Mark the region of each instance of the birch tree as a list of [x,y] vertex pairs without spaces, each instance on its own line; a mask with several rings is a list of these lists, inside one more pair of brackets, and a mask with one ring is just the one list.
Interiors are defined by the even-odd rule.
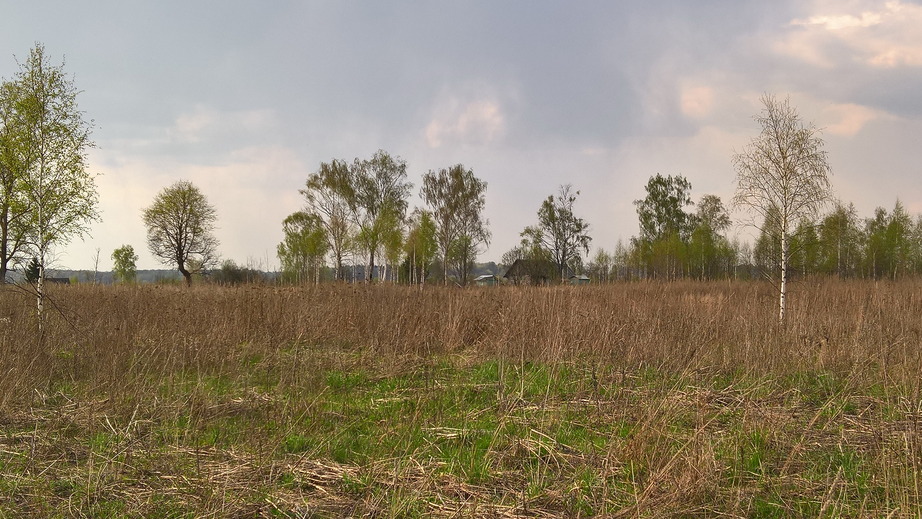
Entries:
[[430,170],[423,178],[421,197],[431,209],[437,228],[437,240],[442,259],[444,274],[444,283],[448,283],[448,266],[454,263],[460,284],[466,284],[469,270],[469,264],[472,263],[481,245],[488,245],[491,237],[487,227],[488,223],[483,216],[487,183],[474,176],[473,171],[459,164],[446,169],[442,169],[437,172]]
[[328,240],[320,216],[302,211],[298,211],[285,218],[283,224],[284,240],[277,247],[277,253],[284,275],[299,283],[311,278],[316,285],[320,283],[320,273],[323,266],[323,258],[329,249]]
[[113,270],[116,280],[125,283],[132,283],[136,280],[137,272],[136,263],[139,259],[131,245],[123,245],[113,251],[111,257],[113,261]]
[[334,264],[334,280],[345,280],[345,273],[343,269],[343,259],[349,245],[349,240],[353,232],[353,226],[350,220],[349,197],[354,195],[351,183],[349,166],[345,161],[333,159],[330,163],[321,163],[319,170],[308,178],[304,189],[300,190],[307,203],[306,212],[319,216]]
[[14,79],[13,94],[15,98],[9,120],[11,134],[6,137],[12,144],[5,154],[5,166],[16,179],[13,185],[16,192],[13,204],[22,204],[15,211],[24,211],[24,216],[17,224],[24,237],[25,245],[37,258],[40,270],[36,286],[38,311],[40,326],[43,318],[45,270],[52,246],[65,244],[75,237],[86,236],[91,223],[99,219],[95,176],[87,170],[87,150],[95,145],[90,138],[92,125],[77,106],[77,91],[71,79],[64,73],[63,65],[52,65],[41,44],[33,48]]
[[685,211],[685,207],[693,205],[690,197],[691,183],[682,175],[668,176],[657,174],[650,178],[645,188],[647,193],[644,199],[634,201],[639,218],[640,236],[634,240],[634,245],[644,259],[650,274],[668,279],[675,279],[683,273],[687,256],[687,246],[694,227],[694,215]]
[[380,277],[382,280],[386,280],[390,277],[391,281],[397,282],[400,258],[403,252],[403,248],[405,236],[404,233],[405,222],[394,212],[389,212],[380,220],[381,226],[380,238],[381,250],[385,259],[384,272]]
[[428,274],[428,269],[438,251],[436,226],[430,212],[417,210],[410,216],[410,229],[404,244],[404,251],[406,255],[409,268],[409,284],[424,284]]
[[28,158],[28,153],[23,153],[23,145],[28,143],[29,134],[24,125],[25,121],[20,112],[22,105],[21,87],[14,81],[4,81],[0,86],[0,283],[6,283],[9,268],[16,263],[26,251],[27,243],[28,213],[22,189],[28,173],[28,165],[22,162]]
[[582,268],[582,254],[589,254],[589,245],[591,238],[588,234],[589,224],[575,215],[573,210],[579,191],[573,190],[570,184],[560,186],[558,194],[550,196],[542,202],[538,212],[538,227],[528,228],[521,234],[524,238],[530,233],[539,241],[550,254],[562,280],[565,276],[568,268],[576,271]]
[[783,324],[785,316],[791,232],[801,219],[813,220],[831,198],[830,169],[819,130],[811,124],[804,124],[787,98],[780,100],[769,93],[762,96],[763,111],[755,117],[761,128],[761,133],[740,153],[734,155],[733,163],[737,173],[737,187],[733,203],[760,218],[763,227],[777,229],[779,285],[779,321]]
[[613,256],[601,247],[596,252],[588,268],[590,276],[593,276],[597,279],[599,283],[606,283],[610,282],[610,277],[613,265]]
[[696,214],[693,219],[695,226],[690,236],[688,245],[689,253],[689,264],[692,275],[700,279],[710,279],[716,277],[722,269],[724,274],[728,275],[734,259],[732,249],[729,242],[723,233],[731,225],[731,221],[719,197],[715,195],[704,195],[698,204]]
[[339,187],[349,205],[355,223],[358,228],[356,239],[359,245],[367,255],[366,281],[372,281],[375,266],[376,254],[383,244],[383,234],[391,230],[385,224],[389,222],[403,222],[407,208],[407,201],[413,184],[407,181],[406,162],[398,157],[391,157],[386,151],[380,150],[369,160],[356,159],[350,172],[349,183]]
[[839,202],[831,212],[822,221],[819,228],[819,236],[821,248],[821,265],[825,273],[834,274],[841,278],[849,277],[855,275],[860,267],[862,234],[858,224],[857,212],[852,204],[846,206]]

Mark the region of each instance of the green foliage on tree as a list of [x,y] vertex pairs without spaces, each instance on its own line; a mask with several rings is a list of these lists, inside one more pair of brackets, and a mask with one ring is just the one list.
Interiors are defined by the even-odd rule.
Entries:
[[712,279],[729,276],[736,261],[736,253],[724,233],[731,226],[731,220],[719,197],[714,195],[704,195],[698,203],[697,212],[692,220],[694,227],[688,242],[688,264],[690,276],[700,279]]
[[687,245],[695,226],[694,215],[686,212],[685,207],[692,205],[690,195],[691,183],[682,176],[664,176],[657,174],[647,181],[645,198],[634,201],[640,223],[640,235],[635,239],[633,244],[649,276],[674,279],[685,274],[688,253]]
[[321,163],[319,170],[309,176],[304,189],[299,191],[305,198],[307,204],[305,212],[319,216],[334,263],[334,280],[344,280],[343,259],[350,245],[350,240],[354,234],[353,223],[351,219],[350,200],[354,193],[349,165],[345,161],[333,159],[330,163]]
[[143,210],[143,220],[147,230],[148,245],[151,253],[166,265],[175,265],[184,278],[187,285],[192,285],[193,273],[203,271],[216,262],[218,241],[213,234],[217,217],[216,212],[198,188],[188,181],[179,181],[159,192],[151,205]]
[[367,256],[366,281],[371,281],[374,275],[376,255],[383,244],[383,234],[393,231],[392,225],[402,225],[407,209],[407,200],[413,185],[407,181],[407,163],[398,157],[391,157],[386,151],[378,150],[371,159],[363,160],[355,159],[347,177],[337,186],[338,192],[347,203],[357,230],[355,238],[356,244]]
[[405,235],[404,234],[404,223],[402,217],[393,211],[387,211],[379,221],[379,232],[381,247],[385,260],[384,273],[379,277],[383,280],[389,279],[394,282],[397,281],[398,266],[402,255]]
[[21,162],[28,167],[24,189],[26,201],[31,216],[30,233],[32,246],[40,252],[39,261],[51,244],[65,244],[73,237],[86,235],[90,224],[98,218],[95,176],[86,170],[86,152],[95,145],[90,139],[91,124],[85,120],[76,103],[77,90],[72,81],[63,73],[63,65],[57,66],[51,65],[43,46],[39,45],[32,49],[17,79],[22,97],[20,107],[20,124],[31,134],[20,143],[26,158]]
[[40,277],[42,269],[38,258],[33,257],[26,268],[24,272],[25,279],[28,283],[33,284],[37,283]]
[[483,215],[487,183],[478,179],[471,170],[459,164],[446,169],[442,169],[437,172],[431,170],[424,175],[421,190],[421,197],[431,209],[437,230],[437,239],[442,258],[445,284],[448,282],[448,268],[453,265],[459,284],[466,285],[472,265],[482,245],[488,245],[491,236],[487,228],[488,224]]
[[734,204],[748,210],[756,217],[761,217],[763,224],[776,228],[778,245],[779,321],[784,323],[788,266],[791,256],[790,239],[795,226],[803,220],[812,221],[831,198],[830,169],[819,131],[812,125],[805,125],[787,99],[781,100],[767,94],[762,97],[763,109],[756,119],[762,128],[760,135],[752,140],[744,151],[734,156],[734,165],[737,172],[737,185]]
[[922,252],[918,238],[918,226],[914,224],[901,202],[897,201],[889,215],[885,209],[878,207],[873,218],[867,219],[865,223],[865,236],[866,242],[864,268],[867,276],[877,279],[884,278],[896,279],[912,272],[919,273],[914,267],[919,264]]
[[479,253],[479,249],[470,236],[464,235],[453,241],[448,251],[445,261],[448,261],[452,269],[457,275],[457,283],[462,286],[467,285],[470,281],[470,274],[473,270],[476,258]]
[[644,199],[634,201],[638,214],[640,226],[640,239],[652,242],[665,239],[676,233],[682,241],[686,241],[693,230],[693,218],[684,208],[692,204],[690,196],[691,185],[689,181],[680,175],[663,177],[660,173],[650,178],[645,188],[647,193]]
[[0,85],[0,283],[5,283],[10,267],[20,261],[28,246],[29,216],[27,201],[24,191],[24,184],[28,178],[28,153],[24,153],[28,146],[28,131],[21,113],[23,99],[21,86],[16,81],[3,81]]
[[588,234],[589,224],[574,214],[574,208],[579,192],[572,189],[570,184],[561,186],[556,196],[552,195],[543,201],[538,211],[538,224],[523,231],[522,236],[533,247],[540,243],[540,248],[544,250],[554,263],[561,280],[567,277],[567,271],[580,272],[583,266],[582,256],[589,253],[589,245],[591,238]]
[[436,225],[429,211],[417,211],[410,217],[410,229],[404,243],[405,265],[403,269],[407,280],[411,284],[424,284],[428,276],[433,261],[438,251],[437,234]]
[[790,268],[792,272],[796,272],[803,276],[817,272],[820,260],[820,244],[815,224],[810,221],[802,219],[798,224],[790,240]]
[[136,279],[137,271],[136,264],[138,257],[131,245],[124,245],[114,250],[111,257],[113,261],[113,270],[116,280],[123,283],[133,283]]
[[830,213],[823,218],[819,226],[820,260],[820,268],[823,273],[834,274],[841,278],[858,276],[861,264],[863,235],[858,223],[857,213],[853,205],[845,206],[839,202]]
[[52,246],[65,244],[75,237],[87,235],[91,222],[99,220],[95,176],[87,170],[87,150],[95,145],[90,138],[92,125],[77,106],[77,90],[71,78],[64,73],[63,65],[53,65],[41,44],[37,44],[22,63],[16,77],[0,86],[0,108],[3,127],[0,131],[0,182],[3,186],[0,195],[0,277],[4,278],[10,260],[22,251],[31,253],[38,258],[39,272],[36,287],[39,327],[43,324],[44,302],[44,267]]
[[612,280],[612,276],[615,263],[614,256],[602,248],[599,248],[593,256],[587,268],[587,273],[590,278],[594,278],[599,283],[608,283]]
[[281,264],[283,275],[287,280],[298,283],[310,280],[319,284],[321,271],[324,265],[323,259],[330,248],[325,228],[321,217],[315,214],[300,211],[287,216],[283,222],[284,240],[278,245],[277,252]]
[[544,247],[541,230],[536,226],[527,226],[520,234],[521,239],[519,244],[505,253],[502,258],[502,264],[508,267],[516,261],[520,259],[553,262],[550,251]]

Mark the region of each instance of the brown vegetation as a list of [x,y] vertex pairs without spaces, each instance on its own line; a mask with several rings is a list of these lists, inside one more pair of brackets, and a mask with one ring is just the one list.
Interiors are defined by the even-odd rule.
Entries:
[[11,288],[0,294],[0,499],[0,515],[299,517],[373,514],[380,516],[702,516],[910,516],[922,502],[919,484],[922,300],[919,282],[888,283],[823,281],[796,285],[786,328],[777,324],[770,285],[757,283],[643,283],[588,287],[454,289],[329,285],[294,288],[248,287],[52,287],[56,309],[39,338],[30,298]]

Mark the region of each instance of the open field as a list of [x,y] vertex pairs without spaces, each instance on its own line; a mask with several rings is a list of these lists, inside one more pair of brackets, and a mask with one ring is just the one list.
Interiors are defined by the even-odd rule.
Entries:
[[922,461],[922,282],[885,283],[822,281],[794,285],[787,328],[777,327],[773,288],[763,283],[626,284],[603,287],[456,289],[379,286],[261,287],[52,287],[55,305],[43,339],[36,332],[32,301],[21,290],[4,288],[0,298],[0,517],[846,517],[917,517],[922,503],[919,466]]

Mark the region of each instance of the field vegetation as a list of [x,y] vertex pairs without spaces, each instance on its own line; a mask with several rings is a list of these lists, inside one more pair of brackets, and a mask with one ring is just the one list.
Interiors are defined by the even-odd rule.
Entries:
[[52,286],[43,336],[36,326],[33,296],[9,286],[0,294],[0,517],[915,517],[922,506],[921,464],[922,283],[824,280],[795,283],[785,326],[778,325],[772,286],[754,282],[650,282],[581,287],[426,288],[387,285],[247,286]]

